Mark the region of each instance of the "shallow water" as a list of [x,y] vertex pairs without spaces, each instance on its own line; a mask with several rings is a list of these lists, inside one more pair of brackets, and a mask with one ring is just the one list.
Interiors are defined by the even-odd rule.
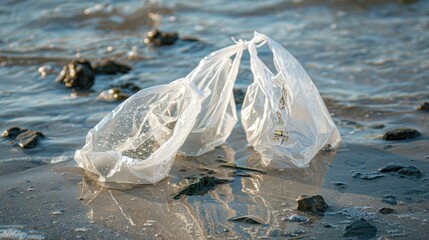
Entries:
[[[36,148],[23,150],[4,139],[0,139],[0,175],[5,175],[47,164],[72,161],[75,150],[83,146],[87,132],[118,104],[96,100],[96,96],[116,83],[130,81],[143,88],[171,81],[184,76],[196,66],[201,58],[213,51],[233,43],[229,37],[251,39],[254,30],[268,35],[281,43],[300,60],[314,81],[339,127],[345,142],[339,153],[368,150],[350,150],[349,145],[360,144],[382,149],[388,144],[379,138],[389,128],[404,126],[417,128],[422,134],[419,140],[397,145],[388,150],[393,154],[425,162],[428,154],[423,148],[428,145],[429,123],[427,114],[414,110],[421,102],[429,99],[429,1],[422,0],[409,4],[401,4],[397,1],[379,0],[345,1],[295,0],[286,1],[272,0],[258,2],[217,0],[213,1],[106,1],[102,4],[98,1],[28,1],[4,0],[0,8],[0,131],[13,125],[40,131],[46,136]],[[98,75],[90,95],[75,97],[71,91],[53,81],[68,60],[80,57],[96,62],[106,57],[130,65],[134,69],[126,75]],[[310,170],[292,178],[293,182],[302,181],[304,185],[331,188],[328,178],[341,176],[340,168],[366,167],[368,163],[355,160],[342,162],[334,157],[321,166],[323,174],[313,180]],[[178,31],[179,35],[200,38],[202,42],[180,42],[172,46],[156,48],[146,46],[143,41],[144,33],[155,27],[167,31]],[[244,165],[252,165],[252,150],[247,147],[242,127],[238,125],[226,145],[235,152],[232,161]],[[255,193],[255,189],[249,188],[245,194],[253,199],[250,205],[273,204],[264,209],[278,209],[277,196]],[[239,184],[221,188],[227,198],[243,185],[259,186],[259,179],[265,184],[279,184],[267,177],[244,181]],[[253,81],[245,54],[236,87],[244,89]],[[234,205],[234,200],[216,199],[212,195],[206,201],[227,202],[227,205],[212,205],[214,214],[206,213],[215,222],[225,218],[217,208]],[[266,236],[270,231],[259,234],[251,234],[252,230],[235,229],[231,232],[245,237]],[[361,194],[372,191],[378,197],[381,190],[362,187],[351,192]],[[268,62],[271,57],[267,50],[261,49],[261,57]],[[218,230],[202,231],[203,235],[220,234]],[[255,214],[269,214],[271,211],[259,212],[256,207]],[[43,74],[39,73],[39,67],[49,69]],[[371,128],[375,124],[383,124],[384,128]],[[364,201],[356,201],[363,207]],[[210,208],[200,208],[206,212]]]

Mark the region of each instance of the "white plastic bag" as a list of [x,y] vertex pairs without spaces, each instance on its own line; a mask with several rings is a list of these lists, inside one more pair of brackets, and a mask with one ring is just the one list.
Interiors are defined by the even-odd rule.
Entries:
[[[212,150],[217,146],[221,145],[229,136],[237,121],[238,121],[235,102],[233,94],[233,87],[237,76],[243,50],[247,47],[242,40],[236,44],[219,50],[208,55],[202,59],[197,68],[186,77],[192,79],[199,88],[208,88],[212,94],[203,101],[203,108],[198,116],[196,123],[184,144],[179,151],[180,154],[187,156],[198,156]],[[235,55],[234,62],[230,61],[233,55]]]
[[76,151],[75,159],[80,167],[99,176],[98,181],[103,182],[128,183],[155,183],[166,177],[174,161],[177,151],[182,145],[192,128],[201,109],[201,103],[209,94],[209,90],[200,91],[190,79],[183,78],[166,85],[161,85],[141,90],[125,101],[117,107],[92,129],[88,133],[85,146],[80,150]]
[[[316,154],[324,147],[336,147],[341,139],[339,132],[328,111],[316,87],[300,63],[285,49],[279,44],[265,35],[255,33],[254,39],[248,43],[252,71],[254,76],[254,81],[248,88],[242,107],[241,118],[248,142],[261,155],[263,166],[272,164],[283,167],[289,167],[291,163],[299,167],[306,167]],[[273,74],[264,63],[258,58],[255,42],[267,43],[273,54],[273,60],[277,73]]]

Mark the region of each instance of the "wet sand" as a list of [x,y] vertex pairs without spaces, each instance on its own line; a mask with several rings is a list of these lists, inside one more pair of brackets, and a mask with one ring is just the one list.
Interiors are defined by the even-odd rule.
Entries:
[[[251,148],[242,147],[244,134],[238,126],[226,144],[199,158],[177,158],[169,177],[156,185],[128,186],[109,186],[120,190],[105,188],[97,184],[79,169],[72,160],[52,165],[44,165],[0,177],[0,201],[2,208],[0,214],[0,238],[23,236],[50,239],[93,238],[112,239],[122,238],[141,239],[190,239],[299,238],[332,239],[343,238],[345,226],[356,220],[364,218],[377,228],[377,237],[384,239],[426,239],[429,234],[428,218],[429,180],[427,174],[429,170],[427,151],[427,139],[423,137],[413,140],[369,144],[345,143],[337,150],[320,153],[307,169],[267,169],[267,174],[245,170],[251,177],[229,177],[233,169],[221,167],[224,162],[234,162],[238,165],[259,168],[258,157]],[[219,185],[213,190],[202,196],[185,196],[178,200],[172,198],[185,184],[185,178],[196,175],[208,175],[234,180],[230,183]],[[363,179],[355,173],[373,173],[392,162],[415,166],[424,174],[419,177],[402,177],[397,174],[385,173],[375,179]],[[301,194],[312,195],[322,195],[330,206],[323,216],[298,211],[296,200]],[[227,219],[248,214],[262,224],[231,221]],[[295,214],[308,218],[307,222],[290,222],[285,219]],[[396,200],[396,206],[383,202],[383,197],[392,195]],[[377,211],[383,207],[393,208],[395,212],[383,215]],[[240,149],[236,153],[230,146]]]

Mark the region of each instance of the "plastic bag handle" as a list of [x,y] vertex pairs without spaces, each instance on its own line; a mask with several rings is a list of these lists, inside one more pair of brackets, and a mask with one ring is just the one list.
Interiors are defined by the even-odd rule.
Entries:
[[[253,39],[248,42],[248,49],[250,56],[250,60],[251,70],[254,76],[254,80],[257,85],[266,96],[270,96],[274,95],[273,90],[274,86],[271,80],[274,76],[258,56],[256,48],[257,47]],[[278,105],[274,101],[272,97],[268,99],[270,99],[270,104],[273,109],[277,111],[276,106]],[[263,43],[258,45],[261,46],[267,42],[265,40]]]

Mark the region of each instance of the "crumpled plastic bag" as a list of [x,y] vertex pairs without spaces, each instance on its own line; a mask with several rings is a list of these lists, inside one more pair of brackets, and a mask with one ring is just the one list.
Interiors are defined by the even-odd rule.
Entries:
[[[316,87],[300,63],[284,48],[278,43],[263,34],[255,33],[254,39],[248,43],[251,65],[251,70],[254,76],[254,82],[249,86],[242,106],[241,115],[242,124],[245,131],[248,142],[256,151],[260,153],[263,165],[267,166],[272,164],[278,167],[289,167],[293,165],[300,167],[306,167],[316,154],[323,148],[335,148],[341,140],[341,136],[326,107]],[[273,73],[258,57],[255,43],[262,42],[258,47],[267,43],[273,54],[273,60],[277,73]]]
[[[216,147],[224,143],[231,133],[238,120],[233,92],[233,87],[237,76],[243,50],[246,46],[243,41],[239,41],[237,44],[221,49],[208,55],[201,60],[197,68],[186,77],[192,79],[199,88],[208,88],[212,93],[202,102],[203,108],[197,118],[196,123],[182,147],[180,149],[178,153],[187,156],[199,156],[212,150]],[[233,55],[235,55],[234,61],[230,61]]]
[[201,104],[210,93],[209,89],[202,91],[196,87],[192,79],[182,78],[165,85],[161,85],[141,90],[119,105],[92,129],[87,134],[85,147],[75,152],[75,159],[80,167],[99,176],[98,181],[103,182],[128,183],[156,183],[166,177],[173,163],[178,150],[183,144],[194,125],[201,108]]

